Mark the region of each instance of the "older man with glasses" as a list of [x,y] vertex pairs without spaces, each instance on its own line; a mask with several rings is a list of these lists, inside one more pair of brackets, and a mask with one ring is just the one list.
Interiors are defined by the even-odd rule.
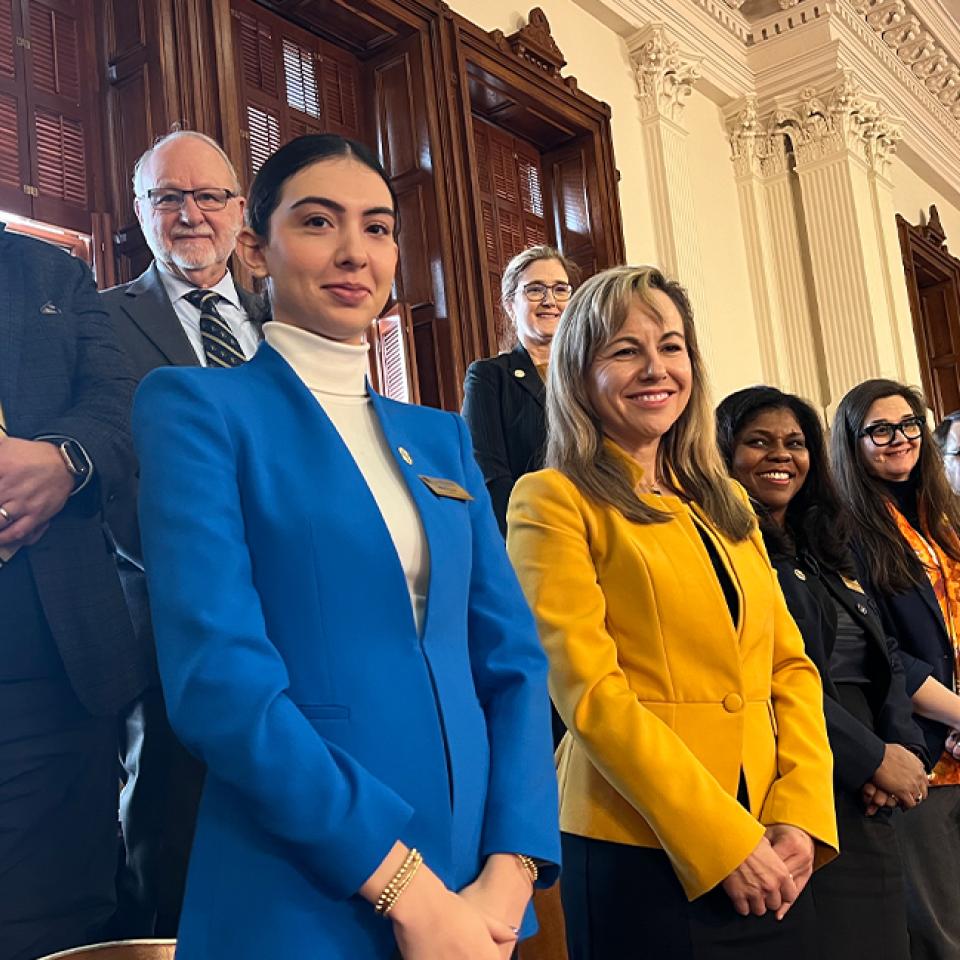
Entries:
[[[154,368],[171,365],[235,366],[256,353],[267,310],[262,300],[237,286],[228,267],[243,220],[244,201],[236,171],[219,144],[197,131],[177,131],[160,139],[140,157],[133,170],[134,205],[145,240],[155,258],[145,272],[133,281],[104,292],[103,298],[111,312],[117,336],[138,381]],[[132,709],[122,731],[127,780],[120,803],[127,862],[121,873],[117,934],[128,936],[175,936],[204,768],[180,746],[169,727],[160,689],[157,683]],[[137,520],[137,478],[132,474],[126,487],[108,507],[108,522],[117,544],[127,601],[140,637],[152,638]]]

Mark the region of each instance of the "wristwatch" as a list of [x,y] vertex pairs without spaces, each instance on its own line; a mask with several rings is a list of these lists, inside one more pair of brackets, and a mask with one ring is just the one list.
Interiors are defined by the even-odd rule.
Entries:
[[62,458],[67,469],[73,477],[75,490],[83,485],[90,475],[92,467],[91,461],[83,448],[76,440],[67,439],[56,444]]

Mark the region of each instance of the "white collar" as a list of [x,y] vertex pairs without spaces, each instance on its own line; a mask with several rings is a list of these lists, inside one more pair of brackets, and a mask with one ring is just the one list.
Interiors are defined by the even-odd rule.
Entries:
[[[155,260],[160,279],[172,303],[176,303],[198,287],[179,277],[173,275],[161,261]],[[211,288],[205,288],[216,292],[238,310],[242,308],[234,281],[228,269],[219,282]]]
[[369,343],[358,345],[338,342],[283,322],[269,321],[262,326],[265,341],[282,356],[311,390],[338,397],[367,397],[366,379],[368,372]]

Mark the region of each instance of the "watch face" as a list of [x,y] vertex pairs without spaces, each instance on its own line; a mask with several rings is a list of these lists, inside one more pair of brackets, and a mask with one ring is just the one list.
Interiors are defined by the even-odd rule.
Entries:
[[65,441],[60,448],[64,457],[65,462],[70,470],[77,477],[83,477],[89,472],[89,463],[83,451],[75,441]]

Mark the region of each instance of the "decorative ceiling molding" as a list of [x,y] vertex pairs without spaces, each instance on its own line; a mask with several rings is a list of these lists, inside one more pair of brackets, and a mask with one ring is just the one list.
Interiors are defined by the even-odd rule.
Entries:
[[634,36],[630,51],[636,79],[641,116],[644,120],[662,116],[679,124],[685,102],[692,92],[694,84],[700,79],[702,58],[681,52],[680,46],[662,23],[654,23]]
[[735,173],[738,178],[752,176],[768,178],[787,172],[787,154],[784,134],[780,131],[771,129],[769,124],[760,121],[759,104],[754,96],[744,100],[728,119],[727,127]]
[[854,0],[854,6],[873,30],[922,83],[930,95],[948,110],[956,121],[960,121],[960,64],[919,19],[913,6],[904,0]]

